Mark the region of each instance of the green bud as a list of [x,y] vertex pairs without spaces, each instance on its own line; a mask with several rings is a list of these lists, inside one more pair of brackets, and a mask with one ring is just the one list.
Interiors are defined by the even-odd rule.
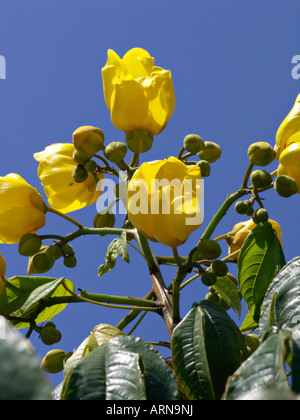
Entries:
[[125,157],[127,153],[127,145],[121,142],[112,142],[105,148],[104,153],[105,157],[110,161],[114,163],[120,163]]
[[65,266],[69,268],[75,268],[77,264],[77,260],[75,256],[71,255],[70,256],[66,256],[63,261]]
[[75,254],[75,252],[72,246],[68,244],[65,244],[62,248],[62,252],[64,256],[74,256]]
[[219,258],[222,253],[222,250],[218,242],[214,240],[201,240],[198,246],[198,251],[203,258],[209,260],[213,260]]
[[53,268],[55,260],[54,259],[49,257],[46,252],[48,247],[43,247],[42,246],[41,251],[29,258],[28,269],[28,274],[40,274],[45,273],[49,271]]
[[256,170],[252,172],[251,177],[251,181],[254,187],[259,188],[265,188],[271,185],[272,183],[273,178],[272,177],[269,173],[263,170]]
[[256,210],[253,215],[253,219],[254,223],[258,224],[261,223],[267,222],[269,220],[269,216],[267,210],[263,209],[265,208],[261,208],[257,210]]
[[153,142],[153,135],[149,132],[145,130],[139,129],[133,131],[128,133],[126,136],[126,142],[129,149],[131,151],[135,153],[143,153],[147,152],[151,149]]
[[183,143],[185,148],[187,152],[191,153],[196,154],[200,152],[204,149],[204,142],[200,136],[195,134],[190,134],[186,136]]
[[50,245],[46,251],[46,254],[52,259],[56,260],[60,258],[62,255],[61,248],[55,245]]
[[273,162],[274,161],[276,157],[276,153],[275,151],[269,143],[265,142],[256,142],[258,143],[254,143],[249,147],[248,152],[248,156],[251,163],[256,166],[266,166]]
[[46,345],[52,345],[58,343],[61,339],[62,337],[60,331],[53,327],[49,326],[42,328],[40,335],[41,341]]
[[55,374],[61,372],[64,368],[64,362],[66,355],[65,351],[59,350],[52,350],[46,354],[41,363],[41,369],[45,372],[52,374]]
[[224,277],[227,275],[228,271],[228,267],[226,263],[220,260],[216,260],[212,262],[211,267],[212,272],[216,274],[217,277]]
[[94,221],[93,223],[95,228],[99,229],[100,228],[110,228],[114,227],[115,223],[115,218],[114,214],[108,212],[106,213],[99,213],[95,216]]
[[34,234],[27,234],[22,237],[19,244],[18,250],[20,255],[26,256],[29,257],[35,255],[40,249],[42,245],[42,241],[38,235]]
[[52,322],[47,322],[43,327],[43,328],[48,327],[56,328],[56,324],[55,324]]
[[230,279],[235,286],[238,287],[238,281],[235,276],[234,277],[231,273],[227,273],[226,276],[229,280]]
[[93,173],[95,173],[96,169],[97,169],[97,165],[95,161],[91,160],[87,161],[84,165],[84,169],[88,172]]
[[73,160],[75,163],[83,165],[91,159],[91,155],[77,150],[75,149],[73,153]]
[[298,189],[297,183],[296,183],[295,179],[285,175],[281,175],[276,178],[274,185],[274,187],[278,194],[282,197],[287,198],[297,193]]
[[219,145],[213,142],[205,142],[204,145],[204,149],[197,153],[199,157],[203,160],[205,160],[209,163],[213,163],[215,162],[221,157],[222,151]]
[[74,169],[72,175],[74,179],[77,183],[81,183],[85,181],[88,177],[88,173],[86,169],[85,169],[83,165],[77,165]]
[[243,215],[247,214],[249,210],[249,204],[247,202],[243,201],[238,201],[235,205],[235,210],[238,214]]
[[203,160],[202,160],[196,164],[200,168],[201,172],[201,177],[204,178],[208,177],[209,176],[211,172],[211,168],[209,163],[207,161]]
[[216,303],[218,302],[220,298],[219,297],[216,293],[212,293],[210,292],[205,296],[205,300],[208,300]]
[[217,277],[215,273],[209,272],[205,272],[201,277],[201,282],[206,286],[212,286],[216,283],[217,279]]

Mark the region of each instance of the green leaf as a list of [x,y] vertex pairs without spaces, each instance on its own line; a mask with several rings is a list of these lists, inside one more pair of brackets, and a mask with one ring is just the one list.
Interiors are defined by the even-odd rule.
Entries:
[[249,310],[255,305],[256,309],[254,316],[254,320],[258,321],[260,309],[265,294],[270,284],[275,276],[285,263],[280,242],[275,231],[270,223],[260,223],[247,237],[241,250],[238,261],[238,278],[241,291]]
[[230,379],[228,385],[225,400],[234,400],[243,399],[249,392],[263,390],[270,387],[278,391],[289,392],[290,390],[284,366],[284,359],[286,347],[285,343],[291,336],[286,332],[281,332],[278,334],[273,335],[266,340],[262,344],[242,365]]
[[216,290],[220,297],[224,299],[226,303],[230,306],[239,317],[241,316],[242,307],[241,305],[241,301],[238,290],[233,283],[228,277],[221,277],[223,278],[218,278],[216,283],[215,283],[213,287]]
[[225,386],[229,376],[231,376],[241,365],[241,344],[242,337],[237,327],[227,313],[216,303],[208,301],[203,301],[199,304],[203,311],[205,319],[205,325],[204,334],[206,351],[211,377],[215,393],[216,399],[220,399],[225,389]]
[[275,323],[279,329],[295,328],[300,322],[300,257],[296,257],[285,266],[275,278],[269,287],[262,306],[260,321],[260,337],[262,338],[271,326]]
[[248,313],[243,322],[241,328],[240,326],[240,331],[243,333],[249,333],[254,331],[258,329],[259,327],[258,323],[254,320],[255,310],[256,310],[255,306],[253,306]]
[[113,346],[106,346],[106,353],[105,363],[106,373],[106,400],[121,400],[125,401],[130,400],[146,400],[146,383],[144,373],[144,369],[139,354],[122,350],[117,347],[117,349]]
[[4,401],[8,400],[12,401],[21,400],[52,400],[51,389],[48,382],[40,369],[40,363],[28,341],[12,328],[12,327],[2,316],[0,319],[0,400]]
[[172,357],[174,370],[184,392],[189,399],[194,400],[214,400],[214,392],[212,384],[206,352],[204,338],[204,314],[202,309],[198,306],[193,308],[177,326],[174,331],[172,342]]
[[[28,319],[37,312],[36,323],[44,322],[51,319],[65,308],[67,304],[59,304],[49,307],[44,307],[44,301],[50,298],[70,296],[70,292],[69,294],[61,284],[65,282],[68,288],[72,291],[74,290],[74,286],[72,282],[63,278],[58,279],[45,277],[37,277],[17,276],[9,280],[5,287],[3,292],[0,296],[0,314],[4,316],[10,316]],[[15,322],[17,328],[25,328],[29,326],[29,322]]]
[[128,263],[130,262],[126,239],[126,232],[122,232],[122,233],[119,238],[115,238],[110,244],[108,247],[107,252],[106,259],[106,263],[100,266],[99,269],[98,276],[100,277],[102,276],[111,270],[115,267],[118,256],[121,256],[123,260],[127,262]]

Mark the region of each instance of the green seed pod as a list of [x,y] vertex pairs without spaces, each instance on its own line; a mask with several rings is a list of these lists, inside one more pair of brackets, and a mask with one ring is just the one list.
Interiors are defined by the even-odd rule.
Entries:
[[203,160],[202,160],[196,164],[200,168],[201,172],[201,177],[204,178],[208,177],[209,176],[211,172],[211,168],[209,163],[207,161]]
[[48,327],[56,328],[56,325],[52,322],[47,322],[43,327],[43,328]]
[[267,172],[263,170],[256,170],[252,172],[251,176],[251,180],[254,187],[259,188],[265,188],[271,185],[273,180],[271,175]]
[[110,228],[114,227],[115,223],[115,218],[114,214],[107,212],[105,213],[99,213],[95,216],[93,224],[95,228],[99,229],[102,228]]
[[200,152],[204,149],[204,142],[200,136],[195,134],[188,134],[184,139],[184,140],[183,144],[186,151],[190,153],[196,154]]
[[87,161],[84,165],[84,169],[88,172],[93,173],[95,173],[97,169],[97,165],[95,161],[91,160]]
[[83,126],[74,131],[73,136],[73,143],[76,149],[81,152],[88,154],[93,155],[104,149],[104,135],[102,130],[96,127],[90,126]]
[[215,273],[209,272],[205,272],[201,277],[201,282],[206,286],[212,286],[216,283],[217,279],[217,277]]
[[219,299],[220,299],[218,295],[216,293],[212,293],[210,292],[205,296],[205,300],[208,300],[213,302],[218,303]]
[[20,255],[21,255],[29,257],[35,255],[40,249],[42,245],[42,241],[40,237],[38,235],[34,234],[27,234],[22,237],[19,244],[18,250]]
[[61,339],[62,337],[60,331],[53,327],[50,326],[42,328],[40,335],[40,337],[42,342],[46,345],[52,345],[58,343]]
[[91,159],[91,155],[83,152],[79,152],[79,151],[75,149],[73,153],[73,160],[75,163],[83,165]]
[[72,175],[74,179],[77,183],[81,183],[87,180],[88,176],[88,173],[86,169],[85,169],[83,165],[77,165],[74,169]]
[[52,350],[46,354],[41,363],[41,369],[45,372],[52,374],[56,374],[60,372],[64,369],[64,362],[66,355],[65,351],[59,350]]
[[201,240],[198,246],[198,251],[203,259],[212,260],[219,258],[222,253],[222,250],[218,242],[209,239],[209,240]]
[[197,153],[199,157],[203,160],[205,160],[209,163],[213,163],[217,161],[221,157],[222,151],[219,145],[213,142],[205,142],[204,145],[204,149]]
[[55,245],[50,245],[46,251],[46,254],[52,259],[56,260],[60,258],[62,255],[61,248]]
[[147,152],[152,148],[153,140],[153,134],[145,130],[139,129],[133,131],[128,133],[126,136],[126,142],[129,149],[131,151],[135,153],[143,153]]
[[265,142],[256,142],[258,143],[254,143],[249,147],[248,152],[248,156],[251,163],[256,166],[266,166],[273,162],[276,158],[276,153],[275,151],[269,143]]
[[247,214],[249,210],[249,204],[247,202],[243,201],[238,201],[235,205],[235,210],[238,214],[243,215]]
[[63,255],[66,256],[71,256],[69,255],[74,256],[75,254],[75,252],[72,246],[68,244],[65,244],[62,248]]
[[121,142],[112,142],[105,148],[104,153],[105,157],[110,161],[114,163],[120,163],[120,161],[124,159],[127,153],[127,145]]
[[288,176],[282,175],[276,178],[274,185],[274,187],[277,192],[281,197],[287,198],[297,193],[298,189],[297,183],[296,183],[295,179],[292,178]]
[[253,220],[255,224],[263,223],[268,221],[269,220],[269,216],[267,210],[263,209],[265,208],[261,208],[257,210],[256,210],[253,215]]
[[71,256],[66,256],[63,261],[65,266],[69,268],[75,268],[77,264],[77,260],[75,256],[73,255],[69,255]]
[[224,277],[227,275],[228,271],[228,267],[226,263],[220,260],[216,260],[212,262],[211,267],[212,272],[216,274],[217,277]]
[[36,254],[29,258],[28,269],[28,274],[40,274],[45,273],[49,271],[53,268],[55,261],[54,259],[49,257],[47,254],[47,248],[49,247],[42,247],[40,251]]

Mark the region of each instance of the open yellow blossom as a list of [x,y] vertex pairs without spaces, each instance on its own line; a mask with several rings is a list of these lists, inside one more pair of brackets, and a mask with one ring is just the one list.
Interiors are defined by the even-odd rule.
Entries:
[[300,143],[300,94],[299,94],[294,105],[294,106],[288,115],[284,120],[280,126],[277,132],[276,139],[276,143],[277,155],[279,161],[281,154],[286,147],[293,143]]
[[[102,192],[97,190],[97,182],[90,172],[85,182],[77,183],[72,176],[73,170],[77,165],[73,160],[72,156],[75,149],[73,144],[63,143],[50,145],[43,151],[34,155],[34,158],[39,162],[38,175],[41,181],[51,207],[64,213],[72,212],[90,205],[96,202]],[[104,179],[101,173],[98,177],[99,180]]]
[[146,50],[139,48],[134,48],[127,52],[122,59],[112,50],[108,50],[108,60],[102,71],[104,94],[106,104],[111,113],[112,123],[119,129],[127,133],[138,129],[142,129],[156,135],[162,132],[166,126],[174,111],[175,107],[175,97],[172,79],[171,72],[160,67],[155,66],[154,60]]
[[[229,250],[228,254],[230,255],[235,252],[241,249],[247,237],[257,225],[254,222],[252,218],[250,220],[236,224],[233,229],[233,231],[228,234],[226,239],[229,246]],[[277,233],[278,239],[283,247],[282,240],[282,235],[280,225],[275,221],[269,219],[269,222],[273,227]],[[236,255],[231,258],[237,261],[238,255]]]
[[9,174],[4,177],[0,177],[0,243],[13,244],[18,243],[23,235],[30,233],[34,233],[45,225],[45,205],[42,197],[39,191],[30,185],[20,176],[16,174]]
[[183,244],[188,238],[191,233],[200,227],[203,221],[203,215],[201,209],[202,192],[201,173],[199,166],[187,166],[181,161],[171,156],[169,159],[144,163],[135,173],[128,186],[128,200],[127,205],[129,217],[133,225],[145,236],[152,241],[159,242],[167,246],[176,247]]

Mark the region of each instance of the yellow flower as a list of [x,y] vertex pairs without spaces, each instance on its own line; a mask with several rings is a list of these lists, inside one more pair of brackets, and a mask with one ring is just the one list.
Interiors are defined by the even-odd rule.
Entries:
[[294,106],[288,115],[282,123],[277,131],[276,140],[277,157],[280,159],[281,154],[286,147],[293,143],[300,143],[300,94],[299,94],[294,105]]
[[277,170],[277,176],[284,175],[289,176],[295,180],[297,184],[298,188],[298,194],[300,194],[300,141],[298,142],[289,144],[282,152],[279,159],[280,164]]
[[106,104],[111,113],[112,123],[119,129],[127,133],[139,129],[143,129],[155,135],[161,133],[165,128],[175,109],[175,97],[172,79],[171,72],[160,67],[155,66],[154,60],[146,50],[139,48],[134,48],[127,52],[122,59],[112,50],[108,50],[108,60],[102,71],[104,94]]
[[[257,225],[256,225],[252,219],[248,220],[250,221],[241,222],[235,225],[232,232],[228,234],[226,239],[229,246],[229,250],[228,255],[230,255],[235,252],[241,249],[247,237]],[[278,239],[283,247],[282,241],[282,237],[280,225],[276,222],[270,219],[269,221],[277,233]],[[232,257],[233,261],[238,259],[238,255]]]
[[[78,183],[73,179],[72,174],[74,169],[77,165],[73,160],[72,156],[75,149],[73,144],[61,144],[50,145],[42,152],[34,154],[34,158],[39,162],[38,175],[45,190],[45,193],[48,198],[50,206],[64,213],[66,213],[80,209],[92,204],[99,198],[101,191],[96,190],[97,183],[93,175],[89,173],[88,178],[83,183]],[[99,180],[104,179],[102,174],[98,176]]]
[[5,277],[6,267],[6,263],[4,258],[0,252],[0,278],[4,278]]
[[127,205],[129,217],[133,225],[145,236],[152,241],[159,242],[167,246],[176,247],[183,244],[188,238],[191,233],[200,227],[203,221],[203,215],[200,207],[202,195],[201,172],[199,166],[187,166],[181,161],[171,156],[169,159],[144,163],[135,173],[128,186],[128,198]]
[[0,177],[0,243],[4,243],[9,244],[18,243],[23,235],[30,233],[34,233],[45,225],[45,205],[40,192],[30,185],[22,178],[16,174],[10,174],[4,177]]

